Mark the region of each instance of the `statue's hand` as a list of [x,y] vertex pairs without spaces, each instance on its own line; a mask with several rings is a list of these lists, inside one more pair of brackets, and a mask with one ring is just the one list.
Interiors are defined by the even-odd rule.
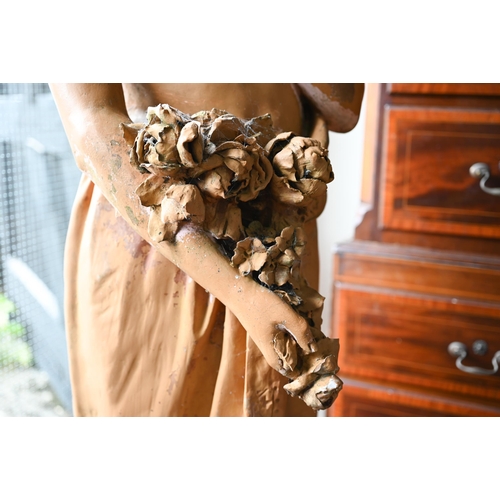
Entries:
[[[249,307],[239,319],[265,358],[269,365],[291,381],[283,387],[291,396],[298,397],[314,410],[322,410],[331,406],[342,388],[343,382],[337,377],[339,344],[338,339],[327,338],[317,329],[308,327],[307,321],[271,291],[271,296],[261,293],[262,303],[254,301],[249,303]],[[269,291],[263,288],[264,292]]]
[[233,300],[229,307],[233,310],[241,323],[264,356],[268,364],[278,372],[283,373],[283,365],[275,349],[274,340],[277,333],[285,331],[292,337],[301,351],[305,353],[314,353],[318,348],[312,331],[309,327],[306,320],[302,317],[278,296],[268,289],[255,283],[256,288],[251,292],[247,289],[241,302],[236,305]]
[[[338,359],[339,343],[338,339],[333,339],[322,336],[316,344],[317,350],[312,353],[304,353],[287,331],[280,331],[274,337],[274,348],[280,359],[282,367],[280,372],[291,380],[284,388],[288,394],[301,398],[312,408],[316,410],[322,410],[331,406],[342,388],[343,383],[336,375],[339,369],[337,361]],[[321,332],[317,331],[317,338]]]

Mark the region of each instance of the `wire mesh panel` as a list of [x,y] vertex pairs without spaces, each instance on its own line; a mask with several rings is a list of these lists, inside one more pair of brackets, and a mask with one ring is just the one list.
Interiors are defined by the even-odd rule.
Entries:
[[63,315],[63,255],[70,210],[80,176],[76,166],[51,94],[47,84],[33,83],[2,83],[0,87],[0,415],[49,415],[66,414],[70,409],[71,399]]

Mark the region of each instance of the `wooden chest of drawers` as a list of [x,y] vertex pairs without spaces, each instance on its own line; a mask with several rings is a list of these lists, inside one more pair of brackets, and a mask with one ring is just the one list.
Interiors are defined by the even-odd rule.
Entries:
[[340,339],[340,375],[346,385],[328,415],[335,416],[500,416],[500,372],[493,373],[500,362],[500,196],[485,192],[468,170],[474,163],[486,163],[493,175],[486,185],[500,185],[494,178],[500,161],[500,84],[389,84],[368,87],[367,139],[364,202],[372,206],[356,231],[355,241],[339,245],[334,257],[334,293],[332,335]]

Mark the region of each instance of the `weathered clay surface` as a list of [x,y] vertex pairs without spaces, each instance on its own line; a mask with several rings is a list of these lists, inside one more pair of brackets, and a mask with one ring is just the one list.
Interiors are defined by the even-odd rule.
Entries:
[[[82,179],[73,205],[65,251],[65,317],[75,416],[314,416],[316,412],[301,399],[312,397],[312,407],[330,398],[331,383],[308,356],[321,352],[321,298],[317,293],[319,272],[316,222],[314,218],[325,202],[325,169],[318,166],[316,177],[303,164],[303,159],[319,154],[314,143],[309,152],[292,157],[298,173],[291,175],[289,163],[278,154],[293,137],[288,134],[269,150],[265,147],[281,133],[292,130],[295,137],[313,138],[328,146],[328,131],[347,132],[357,123],[364,86],[357,84],[223,83],[59,83],[50,85]],[[290,336],[288,343],[297,347],[297,363],[294,369],[284,366],[274,341],[281,331]],[[246,182],[238,184],[248,158],[260,166]],[[277,183],[285,197],[271,196],[272,185]],[[235,258],[236,244],[249,238],[246,243]],[[303,200],[316,188],[311,205]],[[181,113],[157,103],[166,103],[186,113]],[[265,187],[269,170],[265,157],[271,166],[271,179]],[[139,133],[143,140],[137,142],[130,158],[131,149]],[[289,378],[279,373],[290,369]]]
[[306,319],[316,342],[315,351],[306,353],[284,326],[274,335],[273,344],[280,363],[279,372],[291,381],[283,387],[289,394],[300,398],[316,411],[331,406],[343,385],[337,375],[338,340],[326,338],[320,331],[323,297],[307,283],[301,272],[301,259],[306,243],[302,224],[320,215],[326,200],[326,184],[334,178],[326,149],[315,139],[298,136],[291,132],[278,133],[273,129],[271,115],[264,115],[247,121],[218,109],[198,112],[190,116],[166,104],[148,109],[146,124],[123,125],[124,136],[131,148],[130,157],[132,165],[147,175],[136,191],[142,205],[150,209],[148,231],[153,241],[174,241],[182,223],[188,221],[201,227],[211,235],[241,276],[249,276],[261,285],[271,290]]

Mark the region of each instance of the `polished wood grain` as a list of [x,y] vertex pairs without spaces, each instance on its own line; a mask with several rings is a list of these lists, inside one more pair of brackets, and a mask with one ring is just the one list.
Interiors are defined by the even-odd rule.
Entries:
[[[490,369],[493,352],[500,351],[500,310],[498,306],[487,307],[452,299],[431,298],[418,294],[398,293],[377,288],[342,286],[336,290],[335,317],[341,348],[339,357],[340,375],[351,376],[410,384],[416,387],[434,388],[457,394],[481,395],[500,407],[500,374],[490,375],[476,375],[463,372],[456,367],[455,360],[448,352],[448,345],[456,340],[468,346],[469,354],[463,364]],[[489,346],[489,352],[483,356],[473,355],[471,346],[475,340],[485,340]]]
[[338,245],[334,258],[334,276],[336,281],[345,284],[357,284],[432,295],[441,295],[478,301],[489,301],[500,302],[500,257],[460,252],[451,253],[415,247],[358,241]]
[[419,109],[388,107],[385,112],[386,132],[383,139],[386,148],[382,165],[381,198],[381,215],[383,227],[424,232],[495,238],[500,238],[500,198],[484,192],[480,188],[478,179],[471,177],[469,171],[471,165],[478,162],[487,162],[500,187],[500,112],[485,111],[446,110],[430,108]]
[[[469,350],[464,365],[492,369],[492,355],[500,349],[500,198],[482,192],[478,180],[470,177],[469,168],[475,162],[487,162],[493,174],[488,186],[500,186],[500,84],[377,84],[367,88],[367,140],[363,160],[362,221],[356,229],[354,241],[338,245],[334,253],[334,289],[332,309],[331,335],[340,339],[339,374],[346,385],[328,415],[333,416],[500,416],[500,374],[480,375],[465,373],[457,368],[456,359],[448,353],[449,343],[456,341],[463,342]],[[490,348],[484,356],[473,354],[471,347],[475,340],[485,340]]]
[[388,92],[395,94],[401,93],[404,94],[427,94],[450,95],[460,95],[467,96],[471,95],[492,96],[496,96],[500,95],[500,84],[495,83],[414,83],[392,83],[388,85]]
[[[489,236],[469,236],[462,233],[457,226],[457,220],[452,221],[451,231],[445,232],[438,231],[432,232],[407,229],[408,219],[392,227],[383,226],[384,189],[382,176],[383,166],[387,161],[386,120],[387,114],[386,109],[391,108],[413,110],[417,112],[422,108],[456,112],[458,109],[477,113],[479,109],[484,113],[491,111],[498,114],[500,107],[500,97],[465,97],[454,94],[445,95],[413,94],[391,94],[386,91],[391,84],[370,84],[367,89],[367,116],[366,127],[374,136],[365,145],[363,160],[362,200],[363,204],[359,211],[364,215],[355,232],[355,239],[424,247],[453,251],[460,248],[463,252],[483,253],[493,255],[500,255],[500,239]],[[418,222],[421,226],[432,221],[427,216]],[[488,226],[488,219],[483,218],[483,229],[471,231],[483,232],[484,225]],[[479,195],[478,181],[476,180],[473,189]],[[496,174],[497,168],[493,162],[491,166],[492,173]],[[466,221],[462,221],[462,226],[467,226]],[[495,227],[491,227],[492,232],[496,231]],[[469,182],[474,182],[472,176]],[[446,220],[440,223],[446,225]],[[404,168],[401,164],[397,168]]]
[[355,379],[344,379],[344,388],[333,405],[328,412],[328,416],[349,417],[500,417],[500,409],[491,407],[479,400],[472,400],[452,399],[441,393],[424,392],[402,386],[387,385],[366,383]]
[[[456,393],[479,394],[500,404],[500,373],[492,376],[480,376],[464,373],[455,367],[455,359],[448,354],[447,349],[450,342],[459,341],[467,345],[470,352],[464,363],[490,370],[492,354],[500,349],[500,258],[456,252],[443,252],[414,247],[400,246],[360,241],[338,245],[334,258],[334,299],[332,311],[332,324],[334,335],[340,339],[341,347],[339,361],[342,374],[370,379],[387,380],[449,391]],[[484,356],[473,355],[471,348],[474,340],[485,340],[489,345],[489,353]]]

